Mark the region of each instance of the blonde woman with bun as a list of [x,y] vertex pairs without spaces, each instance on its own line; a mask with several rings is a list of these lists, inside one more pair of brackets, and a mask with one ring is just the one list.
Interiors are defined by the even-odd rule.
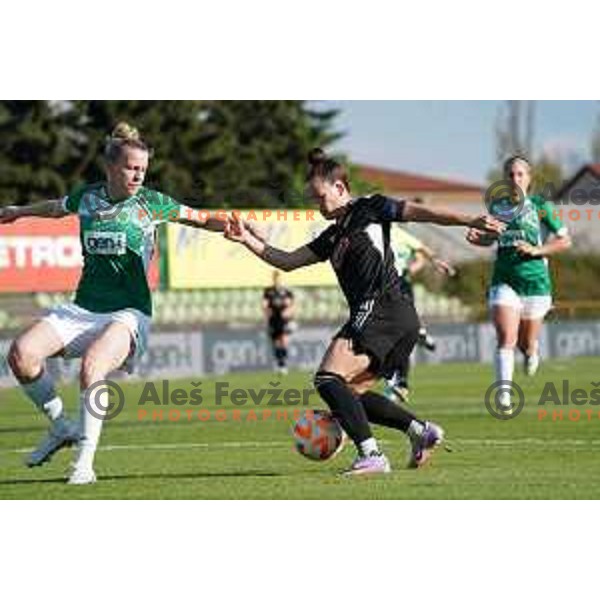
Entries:
[[[105,181],[83,187],[61,199],[44,201],[30,206],[10,206],[0,210],[0,225],[25,217],[58,218],[73,214],[78,215],[83,258],[83,270],[73,302],[55,307],[16,338],[9,351],[8,362],[23,391],[51,421],[49,434],[26,460],[29,467],[45,464],[60,448],[77,444],[78,452],[69,480],[70,484],[87,484],[96,481],[93,463],[109,398],[109,390],[102,383],[113,370],[131,371],[135,362],[145,351],[152,314],[152,306],[147,274],[153,252],[156,227],[168,220],[221,232],[225,224],[213,218],[202,222],[185,220],[189,209],[165,194],[143,187],[151,151],[136,129],[125,123],[119,123],[107,139],[104,151]],[[80,382],[81,388],[81,424],[68,419],[52,378],[45,367],[46,358],[54,356],[81,358]]]

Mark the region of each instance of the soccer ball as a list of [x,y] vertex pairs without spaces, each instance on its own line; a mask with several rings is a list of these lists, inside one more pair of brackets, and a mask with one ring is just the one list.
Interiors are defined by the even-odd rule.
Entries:
[[308,410],[295,423],[292,431],[296,449],[300,454],[312,460],[323,461],[335,456],[342,449],[345,439],[345,434],[338,422],[329,412],[322,410]]

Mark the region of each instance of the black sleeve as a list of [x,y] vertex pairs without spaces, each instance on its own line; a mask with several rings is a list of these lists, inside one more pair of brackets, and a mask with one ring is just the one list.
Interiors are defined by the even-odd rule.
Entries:
[[270,288],[265,288],[263,294],[263,299],[266,300],[270,300]]
[[393,199],[380,194],[376,194],[369,198],[369,206],[374,218],[378,222],[394,222],[403,221],[403,217],[405,202],[403,199]]
[[333,250],[337,228],[336,225],[331,225],[326,229],[316,238],[307,245],[312,252],[322,261],[328,260],[330,257]]

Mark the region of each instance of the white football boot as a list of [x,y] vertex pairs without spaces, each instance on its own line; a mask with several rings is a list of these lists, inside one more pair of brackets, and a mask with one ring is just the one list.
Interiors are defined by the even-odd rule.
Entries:
[[525,374],[529,377],[533,377],[537,372],[539,368],[540,363],[540,359],[539,354],[536,354],[529,356],[526,355],[524,359],[524,368]]
[[74,465],[70,476],[67,483],[70,485],[83,485],[94,484],[97,480],[94,470],[90,468],[76,467],[78,466]]

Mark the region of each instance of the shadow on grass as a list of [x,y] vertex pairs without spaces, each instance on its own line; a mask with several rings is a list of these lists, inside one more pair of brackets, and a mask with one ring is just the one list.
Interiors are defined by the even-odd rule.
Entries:
[[[262,471],[236,471],[234,472],[208,472],[186,473],[170,473],[166,474],[160,473],[134,474],[128,474],[110,475],[99,477],[96,485],[112,481],[133,481],[167,479],[196,479],[215,478],[238,477],[279,477],[284,475],[283,473]],[[17,485],[24,485],[50,483],[66,483],[66,477],[52,477],[54,478],[32,479],[0,479],[0,486]]]

